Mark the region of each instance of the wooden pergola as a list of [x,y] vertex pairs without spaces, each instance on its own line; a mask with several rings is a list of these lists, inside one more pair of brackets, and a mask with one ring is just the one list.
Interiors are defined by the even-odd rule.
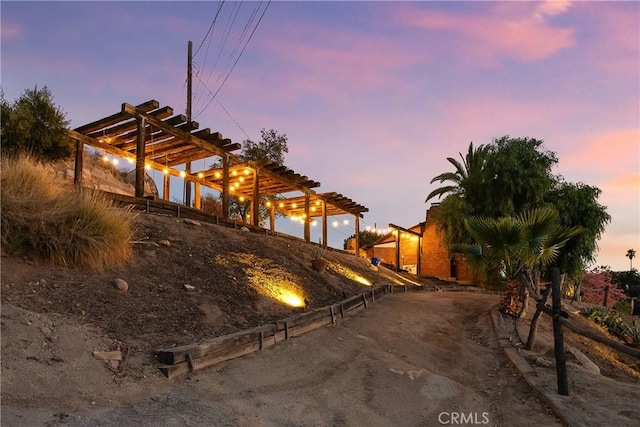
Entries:
[[[136,106],[126,103],[122,104],[121,111],[67,132],[76,143],[75,174],[74,183],[81,186],[84,144],[135,163],[135,197],[144,197],[145,168],[163,172],[163,199],[169,200],[171,176],[182,178],[195,185],[194,208],[201,209],[201,187],[205,186],[221,193],[223,218],[228,219],[229,197],[234,196],[251,202],[250,217],[253,225],[258,226],[260,202],[270,209],[270,229],[275,232],[275,212],[304,219],[304,240],[310,241],[310,222],[315,217],[322,217],[323,231],[322,245],[327,246],[327,216],[348,214],[355,215],[356,240],[359,232],[359,220],[368,209],[337,193],[316,193],[313,188],[319,187],[320,183],[296,173],[287,167],[266,161],[243,162],[232,152],[239,149],[241,145],[223,137],[219,132],[211,132],[208,128],[200,130],[197,122],[188,120],[185,115],[174,115],[171,106],[160,107],[158,101],[152,100]],[[220,157],[221,168],[194,171],[186,167],[194,162],[211,157]],[[300,191],[302,196],[287,198],[284,194]],[[272,204],[270,198],[281,199]],[[180,165],[185,165],[185,169],[176,169]]]

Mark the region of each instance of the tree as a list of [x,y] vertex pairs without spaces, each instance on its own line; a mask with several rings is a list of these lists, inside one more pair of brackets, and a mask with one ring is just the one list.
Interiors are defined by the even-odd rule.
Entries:
[[627,299],[624,291],[618,288],[613,281],[612,273],[608,267],[597,267],[585,273],[582,280],[580,288],[584,302],[593,304],[604,305],[605,294],[608,294],[607,299],[609,305],[614,306],[618,301]]
[[480,188],[486,180],[484,173],[489,147],[481,145],[474,149],[472,141],[465,156],[459,153],[462,163],[454,158],[447,158],[448,162],[454,166],[455,172],[445,172],[433,178],[430,183],[440,182],[441,183],[450,182],[449,184],[435,189],[427,196],[425,203],[437,196],[438,198],[447,195],[435,213],[435,219],[441,232],[445,238],[445,243],[470,243],[470,238],[464,226],[465,218],[475,215],[483,215],[481,211],[475,210],[482,205],[478,199],[481,194]]
[[240,157],[245,161],[254,160],[268,160],[281,166],[284,165],[284,155],[289,152],[287,144],[288,140],[286,134],[279,134],[274,129],[266,130],[263,127],[261,134],[262,139],[256,143],[250,139],[244,140]]
[[630,297],[640,297],[640,275],[636,269],[633,269],[629,271],[611,272],[612,281]]
[[626,254],[626,257],[629,258],[630,262],[630,271],[634,270],[633,269],[632,260],[635,256],[636,255],[636,251],[633,249],[629,249]]
[[433,178],[430,183],[438,182],[443,183],[447,181],[451,181],[451,184],[440,187],[432,191],[427,197],[425,203],[437,196],[440,198],[444,195],[458,195],[468,200],[471,205],[475,204],[474,198],[479,192],[479,190],[485,180],[483,175],[488,151],[489,147],[481,145],[474,150],[473,141],[469,145],[467,153],[463,158],[462,153],[459,153],[462,163],[451,157],[446,160],[454,166],[456,172],[445,172]]
[[[284,156],[288,151],[288,139],[286,134],[279,134],[273,129],[268,130],[262,129],[261,132],[262,139],[257,143],[249,139],[243,141],[241,152],[239,156],[240,160],[244,162],[254,161],[267,160],[281,166],[284,165]],[[229,215],[232,217],[240,217],[243,222],[247,222],[249,212],[251,205],[249,201],[240,201],[238,197],[230,196],[229,201]],[[269,216],[269,211],[264,207],[262,202],[279,200],[272,196],[263,198],[260,202],[260,215],[259,222],[262,226]],[[211,168],[218,168],[221,164],[214,164]]]
[[[582,184],[566,183],[562,177],[552,174],[552,168],[558,161],[555,153],[544,149],[543,141],[531,138],[512,138],[505,136],[494,140],[481,151],[482,163],[469,161],[464,164],[476,165],[473,176],[461,163],[449,160],[456,168],[456,172],[438,175],[431,181],[449,180],[454,184],[434,190],[429,194],[428,198],[447,194],[434,215],[439,230],[444,234],[446,244],[474,243],[465,226],[465,218],[473,216],[492,218],[514,217],[530,210],[548,206],[559,211],[560,225],[568,228],[581,227],[584,231],[578,238],[570,240],[558,256],[557,265],[574,280],[579,280],[585,266],[592,262],[597,249],[597,243],[610,219],[605,207],[597,202],[601,192],[598,188]],[[470,145],[467,158],[475,154]],[[467,257],[472,267],[475,260]]]
[[548,203],[556,208],[560,216],[560,224],[567,227],[578,226],[583,229],[583,233],[567,242],[558,260],[558,267],[574,281],[579,281],[586,267],[595,262],[595,255],[598,248],[597,243],[605,229],[606,225],[611,221],[611,217],[606,211],[606,207],[599,204],[598,199],[601,193],[598,188],[580,183],[574,184],[566,182],[559,176],[558,180],[545,198]]
[[543,269],[554,261],[567,241],[581,232],[579,227],[566,228],[560,225],[558,212],[551,208],[540,208],[524,212],[516,217],[507,216],[495,219],[486,217],[470,217],[464,223],[476,243],[453,245],[451,251],[460,252],[472,258],[477,262],[484,263],[488,272],[499,268],[506,281],[505,294],[502,310],[514,316],[518,311],[519,303],[517,294],[524,295],[528,284],[533,282],[532,278],[535,270]]
[[484,174],[486,179],[479,188],[478,202],[480,214],[496,218],[503,216],[517,215],[524,211],[541,207],[545,205],[545,197],[552,188],[556,180],[551,168],[559,161],[554,152],[543,150],[543,141],[531,138],[511,138],[507,135],[494,140],[490,146]]
[[[360,247],[372,245],[377,241],[380,236],[378,233],[371,231],[363,230],[365,231],[359,231],[358,237]],[[343,247],[346,250],[348,247],[348,243],[349,239],[355,238],[355,233],[344,240]]]
[[55,105],[52,94],[46,86],[39,90],[37,86],[32,89],[28,89],[16,100],[11,104],[5,100],[4,93],[0,94],[2,151],[3,155],[13,156],[24,153],[28,154],[39,160],[54,161],[69,158],[73,152],[73,143],[66,133],[69,122],[61,108]]

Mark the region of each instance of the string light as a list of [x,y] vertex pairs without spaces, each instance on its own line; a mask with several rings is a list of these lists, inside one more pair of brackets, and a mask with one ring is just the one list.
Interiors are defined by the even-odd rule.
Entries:
[[204,176],[205,175],[201,172],[199,172],[197,176],[198,176],[198,178],[202,179]]
[[247,168],[244,169],[244,174],[247,175],[251,174],[250,173],[250,170]]
[[184,171],[180,171],[180,177],[185,178],[186,176],[186,172]]
[[215,172],[214,175],[216,179],[219,179],[221,176],[220,172]]

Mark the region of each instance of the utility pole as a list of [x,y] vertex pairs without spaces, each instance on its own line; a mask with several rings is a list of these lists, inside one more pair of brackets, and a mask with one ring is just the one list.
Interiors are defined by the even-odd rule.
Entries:
[[[188,44],[187,77],[187,105],[186,109],[187,121],[191,122],[192,118],[192,43],[190,40]],[[191,203],[191,183],[189,180],[185,180],[185,205],[190,207]],[[188,176],[191,171],[191,162],[186,162],[185,167],[185,171]]]

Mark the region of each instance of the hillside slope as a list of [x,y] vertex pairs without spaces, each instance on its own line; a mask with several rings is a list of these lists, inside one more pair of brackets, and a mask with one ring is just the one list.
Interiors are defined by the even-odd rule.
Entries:
[[[2,302],[38,313],[63,315],[97,327],[107,335],[139,350],[192,342],[255,326],[305,310],[323,306],[364,291],[370,286],[392,283],[401,284],[404,279],[383,268],[375,272],[368,260],[336,251],[326,251],[323,256],[330,262],[327,270],[320,274],[310,267],[317,247],[296,239],[255,234],[246,231],[155,214],[137,214],[133,256],[124,267],[99,272],[44,265],[35,261],[2,257]],[[123,279],[128,285],[128,291],[119,290],[114,284],[114,279]]]

